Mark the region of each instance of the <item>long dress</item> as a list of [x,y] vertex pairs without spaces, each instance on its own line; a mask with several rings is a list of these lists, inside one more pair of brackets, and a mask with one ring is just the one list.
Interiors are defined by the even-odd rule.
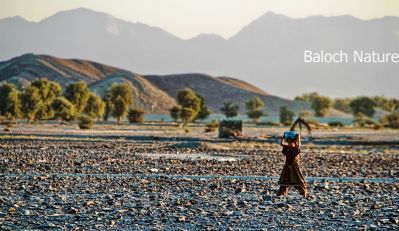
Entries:
[[285,165],[284,166],[281,173],[278,183],[282,186],[306,186],[306,182],[301,172],[299,167],[300,153],[300,149],[295,147],[291,147],[284,145],[283,148],[282,152],[286,157]]

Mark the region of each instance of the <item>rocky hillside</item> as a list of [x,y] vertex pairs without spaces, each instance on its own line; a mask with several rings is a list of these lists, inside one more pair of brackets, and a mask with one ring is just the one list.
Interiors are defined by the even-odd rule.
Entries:
[[68,59],[64,59],[46,55],[42,55],[26,54],[0,63],[0,81],[14,82],[17,86],[22,87],[34,79],[40,77],[45,77],[49,79],[60,83],[64,87],[69,83],[81,80],[88,82],[91,89],[99,95],[103,95],[105,89],[114,83],[127,82],[132,86],[136,106],[143,108],[148,112],[159,113],[167,113],[170,108],[176,103],[174,99],[178,90],[189,87],[195,90],[204,97],[209,108],[215,113],[219,113],[219,109],[225,101],[232,101],[239,104],[243,113],[245,101],[255,96],[259,96],[266,104],[266,110],[269,115],[277,115],[280,107],[284,105],[294,110],[305,109],[309,107],[306,103],[293,101],[270,95],[257,87],[238,79],[227,77],[214,77],[203,74],[187,74],[156,76],[154,75],[145,76],[121,69],[86,60]]
[[25,54],[4,62],[0,62],[0,81],[6,80],[14,83],[19,86],[23,85],[35,78],[40,77],[45,77],[53,81],[58,81],[63,87],[68,83],[83,80],[89,83],[89,84],[102,79],[118,71],[117,68],[112,67],[94,62],[83,60],[67,59],[63,59],[45,55]]

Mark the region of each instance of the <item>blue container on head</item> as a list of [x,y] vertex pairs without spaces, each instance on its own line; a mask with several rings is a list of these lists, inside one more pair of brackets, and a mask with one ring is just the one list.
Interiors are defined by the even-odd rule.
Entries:
[[297,138],[298,137],[298,133],[294,131],[286,131],[288,132],[284,132],[283,139],[288,140],[293,140]]

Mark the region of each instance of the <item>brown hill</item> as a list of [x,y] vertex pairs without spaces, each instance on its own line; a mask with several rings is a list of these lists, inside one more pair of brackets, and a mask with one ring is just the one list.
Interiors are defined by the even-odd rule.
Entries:
[[170,108],[171,108],[176,104],[175,100],[163,91],[149,82],[148,80],[139,75],[126,71],[120,71],[109,76],[102,80],[93,83],[89,86],[93,91],[99,95],[103,95],[104,91],[110,86],[114,83],[120,83],[127,82],[132,87],[133,95],[135,106],[139,108],[143,108],[146,112],[159,113],[168,113]]
[[161,90],[156,87],[139,75],[134,73],[117,68],[94,62],[84,60],[70,59],[63,59],[46,55],[42,55],[26,54],[4,62],[0,62],[0,81],[6,81],[14,83],[18,86],[21,87],[27,84],[32,80],[39,77],[45,77],[50,80],[58,82],[63,88],[69,83],[82,80],[87,82],[92,90],[101,96],[106,88],[117,82],[128,82],[132,87],[136,106],[143,108],[148,112],[161,113],[166,113],[175,103],[174,99]]
[[231,78],[217,78],[203,74],[180,74],[176,75],[171,75],[157,76],[155,75],[143,76],[153,84],[169,94],[169,96],[174,97],[176,96],[179,89],[186,88],[191,88],[205,98],[206,104],[213,112],[218,113],[224,102],[231,101],[239,105],[241,113],[244,113],[246,101],[256,96],[260,97],[265,103],[265,110],[270,115],[278,115],[280,106],[286,106],[292,110],[296,111],[310,108],[307,103],[285,99],[275,96],[269,95],[265,92],[243,81]]
[[269,115],[277,115],[279,110],[280,106],[286,106],[295,111],[309,108],[307,103],[293,101],[270,95],[258,88],[241,80],[228,77],[218,77],[218,78],[203,74],[188,74],[157,76],[153,75],[143,76],[132,72],[90,61],[73,59],[63,59],[45,55],[26,54],[0,63],[0,81],[6,81],[15,83],[19,87],[38,77],[45,77],[53,81],[57,81],[64,87],[69,83],[81,80],[88,82],[91,89],[101,96],[106,88],[110,86],[114,83],[127,82],[132,86],[134,99],[137,107],[144,108],[147,112],[160,113],[167,113],[170,108],[176,103],[174,99],[179,89],[190,87],[204,97],[207,105],[213,112],[218,113],[224,101],[232,101],[239,104],[242,114],[244,111],[244,102],[255,96],[259,96],[264,101],[266,106],[266,110]]
[[251,92],[258,93],[256,94],[268,95],[268,93],[267,93],[261,89],[253,85],[238,79],[233,78],[229,77],[224,77],[216,77],[220,80],[224,81],[224,82],[233,86],[239,88],[250,91]]
[[18,85],[23,85],[27,82],[38,77],[45,77],[50,80],[59,82],[63,86],[71,82],[82,80],[91,83],[104,78],[118,71],[117,68],[85,60],[65,59],[58,58],[46,55],[25,54],[4,62],[0,62],[0,81],[8,81],[13,82]]

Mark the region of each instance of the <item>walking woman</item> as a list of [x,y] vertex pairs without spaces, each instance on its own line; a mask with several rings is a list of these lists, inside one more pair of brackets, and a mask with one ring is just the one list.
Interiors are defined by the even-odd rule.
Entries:
[[282,152],[286,157],[285,163],[283,168],[278,182],[280,187],[277,193],[278,196],[284,196],[288,194],[288,190],[289,186],[294,186],[298,190],[300,194],[306,197],[307,193],[306,188],[306,183],[299,168],[300,166],[299,159],[300,161],[300,135],[294,131],[284,132],[283,138],[281,140],[280,145],[283,147]]

